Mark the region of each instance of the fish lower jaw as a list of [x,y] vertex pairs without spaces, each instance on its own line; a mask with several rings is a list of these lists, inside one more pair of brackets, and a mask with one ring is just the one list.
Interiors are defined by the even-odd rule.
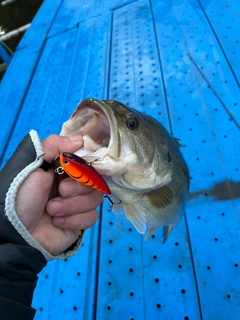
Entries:
[[93,163],[94,168],[102,175],[111,176],[120,176],[124,174],[126,170],[126,168],[123,164],[122,161],[115,160],[110,158],[102,158],[104,159],[99,159]]

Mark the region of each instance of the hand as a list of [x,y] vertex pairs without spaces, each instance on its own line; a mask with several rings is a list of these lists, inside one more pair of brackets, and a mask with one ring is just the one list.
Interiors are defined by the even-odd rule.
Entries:
[[[82,230],[91,227],[97,219],[97,210],[95,209],[102,201],[102,193],[98,191],[85,186],[69,178],[65,178],[61,181],[57,181],[56,176],[53,169],[50,169],[46,172],[41,169],[37,169],[28,176],[19,189],[16,200],[16,210],[19,218],[31,234],[41,245],[46,250],[53,255],[57,255],[61,253],[71,246],[76,240]],[[52,135],[42,142],[44,153],[44,158],[47,162],[51,163],[54,158],[62,152],[74,152],[83,146],[82,136],[70,137],[63,137]],[[53,198],[53,191],[57,187],[59,195]]]

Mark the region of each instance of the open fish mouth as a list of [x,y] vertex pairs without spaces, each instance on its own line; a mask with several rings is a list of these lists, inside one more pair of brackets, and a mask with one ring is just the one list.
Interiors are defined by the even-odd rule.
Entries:
[[81,102],[68,121],[64,123],[60,135],[66,136],[83,135],[84,146],[75,153],[80,156],[85,158],[88,161],[92,161],[98,158],[103,158],[107,154],[114,158],[119,157],[119,143],[118,126],[111,105],[111,101],[101,101],[90,98]]

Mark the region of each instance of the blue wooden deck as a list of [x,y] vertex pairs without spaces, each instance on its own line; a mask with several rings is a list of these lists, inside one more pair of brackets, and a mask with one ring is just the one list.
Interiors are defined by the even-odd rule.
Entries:
[[166,244],[161,245],[161,229],[147,243],[123,216],[117,216],[107,211],[107,203],[100,208],[100,219],[92,229],[88,230],[83,246],[75,257],[66,261],[52,261],[40,274],[33,304],[37,310],[36,319],[82,319],[149,320],[154,319],[199,320],[240,319],[240,230],[239,226],[240,202],[240,103],[239,99],[240,65],[240,29],[239,25],[240,5],[238,0],[103,0],[99,1],[55,0],[45,0],[41,8],[19,46],[0,86],[1,122],[0,144],[2,164],[8,159],[24,135],[32,128],[37,130],[42,138],[60,131],[61,125],[69,116],[81,100],[87,97],[95,97],[101,99],[117,99],[132,107],[150,114],[158,119],[181,140],[183,152],[191,172],[191,193],[185,216],[172,233]]

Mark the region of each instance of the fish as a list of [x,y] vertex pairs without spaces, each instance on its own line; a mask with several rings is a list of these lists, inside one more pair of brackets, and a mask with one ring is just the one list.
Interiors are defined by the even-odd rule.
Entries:
[[163,226],[163,243],[166,241],[171,231],[180,221],[184,213],[188,198],[190,180],[188,166],[181,153],[179,140],[173,137],[160,122],[151,116],[131,108],[116,100],[99,100],[89,97],[81,102],[68,120],[63,124],[60,135],[68,137],[79,134],[83,136],[84,146],[75,152],[75,154],[90,162],[101,175],[108,185],[113,197],[120,200],[121,204],[113,205],[112,210],[115,214],[125,213],[126,218],[131,222],[140,234],[145,234],[145,241],[159,228]]
[[68,152],[64,152],[59,155],[59,159],[61,167],[72,179],[92,188],[101,191],[106,195],[111,194],[111,192],[106,182],[105,181],[92,165],[92,163],[87,161],[80,157],[74,154]]

